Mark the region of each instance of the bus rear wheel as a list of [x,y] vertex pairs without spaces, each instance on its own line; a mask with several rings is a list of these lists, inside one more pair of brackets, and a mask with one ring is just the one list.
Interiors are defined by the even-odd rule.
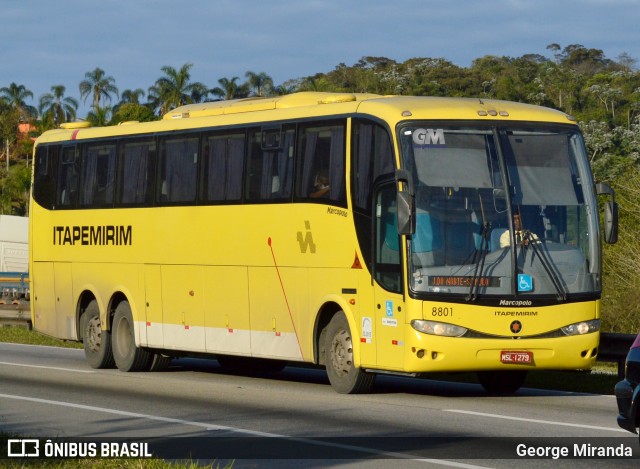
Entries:
[[526,379],[527,371],[519,370],[512,370],[510,371],[483,371],[477,373],[478,379],[480,383],[487,392],[495,394],[510,394],[514,393],[521,388]]
[[326,333],[325,351],[326,355],[325,359],[328,378],[333,388],[339,393],[346,394],[365,393],[369,392],[373,385],[376,375],[368,373],[354,365],[353,343],[352,336],[345,314],[340,310],[331,320],[327,326]]
[[125,372],[134,371],[144,371],[149,370],[153,357],[151,353],[135,345],[134,326],[130,305],[127,301],[122,301],[117,307],[114,315],[112,327],[112,340],[113,352],[115,363],[118,369]]
[[81,318],[81,327],[84,350],[86,359],[90,366],[95,369],[112,368],[115,366],[112,350],[111,335],[108,330],[102,330],[99,310],[98,305],[96,300],[92,300],[87,307]]

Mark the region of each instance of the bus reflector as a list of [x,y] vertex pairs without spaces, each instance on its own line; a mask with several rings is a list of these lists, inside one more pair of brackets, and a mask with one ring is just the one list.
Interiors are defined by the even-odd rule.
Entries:
[[356,251],[355,256],[355,258],[351,268],[354,269],[361,269],[363,268]]

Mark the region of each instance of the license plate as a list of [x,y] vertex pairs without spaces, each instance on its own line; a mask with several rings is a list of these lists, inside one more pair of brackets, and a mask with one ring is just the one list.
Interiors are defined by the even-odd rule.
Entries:
[[533,364],[533,352],[527,351],[501,351],[500,358],[501,362],[507,364]]

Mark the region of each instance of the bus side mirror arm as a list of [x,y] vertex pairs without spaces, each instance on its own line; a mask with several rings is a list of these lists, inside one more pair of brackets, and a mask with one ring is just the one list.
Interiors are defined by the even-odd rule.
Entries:
[[610,195],[610,200],[606,201],[604,208],[604,241],[607,243],[612,244],[617,242],[618,234],[618,205],[615,201],[615,192],[607,183],[596,183],[596,191],[597,195]]
[[397,223],[399,235],[412,235],[415,231],[415,195],[412,177],[410,172],[406,170],[398,169],[395,175],[397,190]]

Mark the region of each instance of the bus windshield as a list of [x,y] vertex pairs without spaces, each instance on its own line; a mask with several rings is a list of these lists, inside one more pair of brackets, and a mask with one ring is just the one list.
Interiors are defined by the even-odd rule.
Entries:
[[445,126],[425,122],[408,125],[400,129],[403,164],[413,175],[415,194],[415,231],[409,242],[409,284],[414,293],[459,295],[469,302],[487,296],[550,297],[563,301],[576,294],[600,292],[597,210],[584,144],[581,136],[575,127],[542,125],[482,126],[475,125]]

